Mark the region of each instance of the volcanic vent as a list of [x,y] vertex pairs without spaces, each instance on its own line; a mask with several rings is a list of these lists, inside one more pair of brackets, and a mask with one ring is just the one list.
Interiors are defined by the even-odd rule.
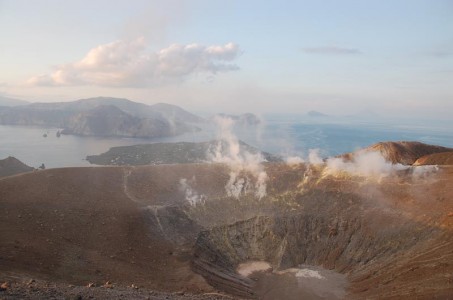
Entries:
[[[238,273],[238,266],[248,262],[266,262],[274,270],[272,274],[282,274],[286,270],[303,266],[316,266],[344,274],[349,282],[343,286],[345,293],[330,294],[328,290],[309,294],[312,298],[340,298],[348,293],[348,297],[400,297],[418,294],[427,296],[447,294],[452,291],[449,284],[453,279],[449,272],[453,271],[453,266],[450,262],[453,257],[451,226],[452,222],[443,209],[452,209],[452,203],[444,201],[451,198],[451,191],[446,191],[444,186],[452,174],[450,169],[443,170],[429,179],[414,176],[413,170],[397,173],[379,181],[369,178],[350,176],[322,176],[326,170],[301,167],[296,174],[306,174],[297,179],[294,169],[273,165],[267,169],[271,175],[270,188],[271,194],[258,205],[253,205],[257,215],[251,218],[214,226],[200,233],[196,242],[192,269],[204,276],[210,284],[222,290],[244,297],[272,298],[279,294],[281,299],[295,297],[295,291],[273,293],[267,285],[266,294],[255,281]],[[236,203],[239,211],[246,211],[250,207],[240,201]],[[276,290],[283,287],[273,285]],[[306,179],[309,172],[312,178]]]
[[[4,213],[0,218],[1,251],[0,268],[3,281],[26,277],[82,285],[109,281],[121,287],[134,286],[167,292],[186,291],[208,299],[217,291],[247,298],[290,299],[305,293],[312,298],[441,298],[453,294],[453,202],[453,169],[447,166],[436,168],[425,167],[385,168],[389,174],[358,175],[338,169],[329,169],[329,163],[288,165],[281,163],[265,163],[259,168],[231,168],[223,164],[205,164],[53,169],[0,179],[0,201]],[[250,273],[257,269],[269,269],[262,272]]]

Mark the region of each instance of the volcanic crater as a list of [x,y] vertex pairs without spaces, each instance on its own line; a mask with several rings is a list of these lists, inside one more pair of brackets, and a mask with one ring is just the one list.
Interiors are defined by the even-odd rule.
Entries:
[[[341,298],[356,299],[414,299],[446,298],[453,294],[453,168],[445,166],[421,175],[411,168],[377,178],[341,173],[327,173],[324,165],[270,163],[263,165],[267,176],[266,196],[259,198],[252,190],[257,179],[244,170],[238,175],[245,180],[238,197],[229,196],[224,188],[231,176],[230,167],[220,164],[201,164],[51,169],[3,178],[0,182],[0,200],[2,211],[0,219],[0,279],[20,286],[20,282],[32,278],[60,284],[84,285],[109,281],[119,288],[133,285],[145,290],[156,290],[171,296],[180,291],[197,299],[210,299],[218,297],[234,297],[268,299],[298,299],[303,295],[308,299]],[[16,291],[20,296],[34,298],[37,294]],[[247,274],[238,271],[245,264],[251,268]],[[70,288],[64,295],[74,293]],[[39,292],[48,295],[42,287]],[[121,298],[120,294],[109,296]]]

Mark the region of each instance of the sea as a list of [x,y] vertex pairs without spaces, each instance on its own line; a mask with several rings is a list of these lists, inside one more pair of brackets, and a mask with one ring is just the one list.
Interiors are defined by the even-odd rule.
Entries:
[[[303,158],[307,156],[310,149],[319,149],[320,155],[326,157],[356,150],[381,141],[416,141],[449,147],[453,147],[453,120],[446,120],[440,121],[434,120],[385,120],[375,121],[344,118],[321,118],[268,116],[257,126],[238,126],[233,129],[234,134],[241,140],[264,151],[284,156],[299,156]],[[219,131],[211,126],[203,126],[201,131],[189,133],[174,137],[151,139],[127,138],[103,138],[66,135],[56,136],[59,128],[22,126],[9,126],[1,125],[0,130],[0,159],[13,156],[30,166],[37,167],[43,164],[48,168],[73,167],[91,166],[86,159],[87,155],[96,155],[105,152],[111,147],[164,142],[196,142],[209,141],[215,139],[219,136]]]

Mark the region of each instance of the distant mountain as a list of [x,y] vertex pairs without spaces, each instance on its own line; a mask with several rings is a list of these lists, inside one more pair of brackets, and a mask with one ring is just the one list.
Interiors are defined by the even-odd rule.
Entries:
[[257,125],[261,123],[261,119],[255,115],[251,113],[246,113],[238,115],[219,113],[214,116],[213,119],[217,116],[225,118],[229,118],[235,121],[236,124],[244,126],[252,126]]
[[193,123],[202,122],[203,119],[193,114],[192,114],[177,106],[168,104],[160,103],[152,105],[148,105],[121,98],[103,97],[98,97],[94,98],[82,99],[69,102],[47,103],[34,103],[29,105],[30,108],[38,110],[54,110],[80,112],[90,110],[102,105],[112,105],[117,107],[125,112],[134,116],[156,118],[171,119],[174,121]]
[[328,115],[317,111],[310,111],[306,114],[310,117],[316,117],[314,118],[323,117],[328,117]]
[[[87,159],[90,163],[100,165],[146,165],[169,164],[175,164],[198,163],[209,161],[208,153],[217,148],[219,141],[211,141],[209,142],[192,143],[188,142],[168,143],[160,143],[128,146],[116,147],[111,148],[104,154],[88,156]],[[250,153],[261,153],[267,161],[271,162],[282,161],[279,157],[273,155],[259,150],[241,141],[240,144],[240,151],[246,151]],[[221,148],[226,149],[225,145],[221,144]]]
[[[172,136],[187,132],[190,127],[178,122],[170,122],[165,119],[159,118],[142,118],[131,115],[113,105],[101,105],[90,110],[76,114],[67,122],[66,127],[61,134],[72,134],[84,136],[96,136],[109,137],[113,136],[122,137],[134,137],[151,138]],[[191,128],[195,131],[195,126]]]
[[164,103],[159,103],[150,106],[151,110],[159,113],[163,116],[168,120],[180,121],[184,122],[193,123],[198,123],[203,122],[205,121],[201,118],[175,105],[168,104]]
[[75,114],[71,111],[61,110],[56,110],[50,109],[46,110],[42,109],[35,109],[29,105],[23,105],[25,106],[4,107],[0,107],[0,125],[9,125],[50,126],[64,128],[68,119]]
[[191,123],[198,123],[204,121],[199,117],[194,115],[177,106],[161,103],[152,106],[119,98],[99,97],[68,102],[48,103],[34,103],[22,106],[10,107],[0,107],[0,124],[9,125],[30,125],[51,126],[63,128],[63,133],[80,135],[99,136],[145,137],[147,138],[171,136],[196,130],[196,127]]
[[29,102],[22,100],[12,98],[1,96],[0,97],[0,106],[9,106],[7,107],[14,106],[25,105],[29,104]]
[[77,111],[84,111],[92,109],[97,107],[101,105],[113,105],[119,108],[124,111],[134,114],[138,113],[150,106],[145,104],[141,103],[134,102],[127,99],[120,98],[102,97],[97,97],[93,98],[89,98],[66,102],[42,103],[33,103],[28,106],[33,109],[42,110],[54,110]]
[[390,162],[394,164],[399,163],[405,165],[410,165],[414,164],[417,160],[424,156],[431,155],[436,153],[449,152],[453,151],[453,149],[440,146],[424,144],[424,143],[412,141],[400,141],[398,142],[381,142],[377,143],[365,148],[352,153],[347,153],[340,156],[347,160],[354,160],[354,158],[357,153],[370,152],[380,152],[385,159]]
[[23,163],[17,159],[13,157],[10,156],[5,159],[1,160],[0,161],[0,177],[10,176],[21,173],[33,171],[35,169],[33,168],[28,166]]

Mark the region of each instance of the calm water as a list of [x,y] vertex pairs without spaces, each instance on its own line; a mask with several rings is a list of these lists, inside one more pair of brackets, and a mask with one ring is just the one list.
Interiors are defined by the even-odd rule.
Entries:
[[[399,140],[419,141],[431,144],[453,147],[453,124],[445,123],[422,125],[412,123],[392,125],[387,124],[357,122],[353,124],[346,122],[317,123],[300,121],[268,120],[264,125],[254,129],[238,129],[236,133],[244,141],[263,150],[277,154],[306,156],[308,149],[319,148],[324,156],[333,155],[351,151],[380,141]],[[156,139],[112,138],[98,138],[61,135],[60,139],[56,136],[57,128],[51,128],[16,126],[0,126],[0,158],[14,156],[30,166],[36,167],[43,163],[49,168],[59,167],[82,166],[90,165],[85,159],[86,155],[98,154],[107,151],[110,147],[148,143],[184,141],[192,142],[207,141],[215,138],[215,131],[206,129],[200,132],[170,138]],[[47,137],[42,136],[46,133]]]
[[352,151],[382,141],[416,141],[449,147],[453,147],[453,124],[445,123],[423,126],[416,124],[400,124],[396,125],[379,123],[369,123],[357,122],[353,124],[349,123],[327,123],[318,124],[298,122],[270,122],[264,132],[261,141],[258,138],[256,145],[271,152],[290,155],[306,155],[308,149],[320,149],[323,156],[330,156]]
[[[205,133],[188,134],[174,138],[156,139],[151,140],[147,139],[127,138],[105,138],[83,137],[68,135],[62,135],[58,138],[56,135],[58,129],[56,128],[19,126],[0,126],[0,159],[10,156],[14,156],[29,166],[37,167],[44,163],[47,168],[83,166],[91,166],[85,159],[87,155],[99,154],[105,152],[111,147],[150,143],[155,142],[169,142],[183,140],[192,141],[200,141],[207,138]],[[47,137],[42,136],[47,133]]]

